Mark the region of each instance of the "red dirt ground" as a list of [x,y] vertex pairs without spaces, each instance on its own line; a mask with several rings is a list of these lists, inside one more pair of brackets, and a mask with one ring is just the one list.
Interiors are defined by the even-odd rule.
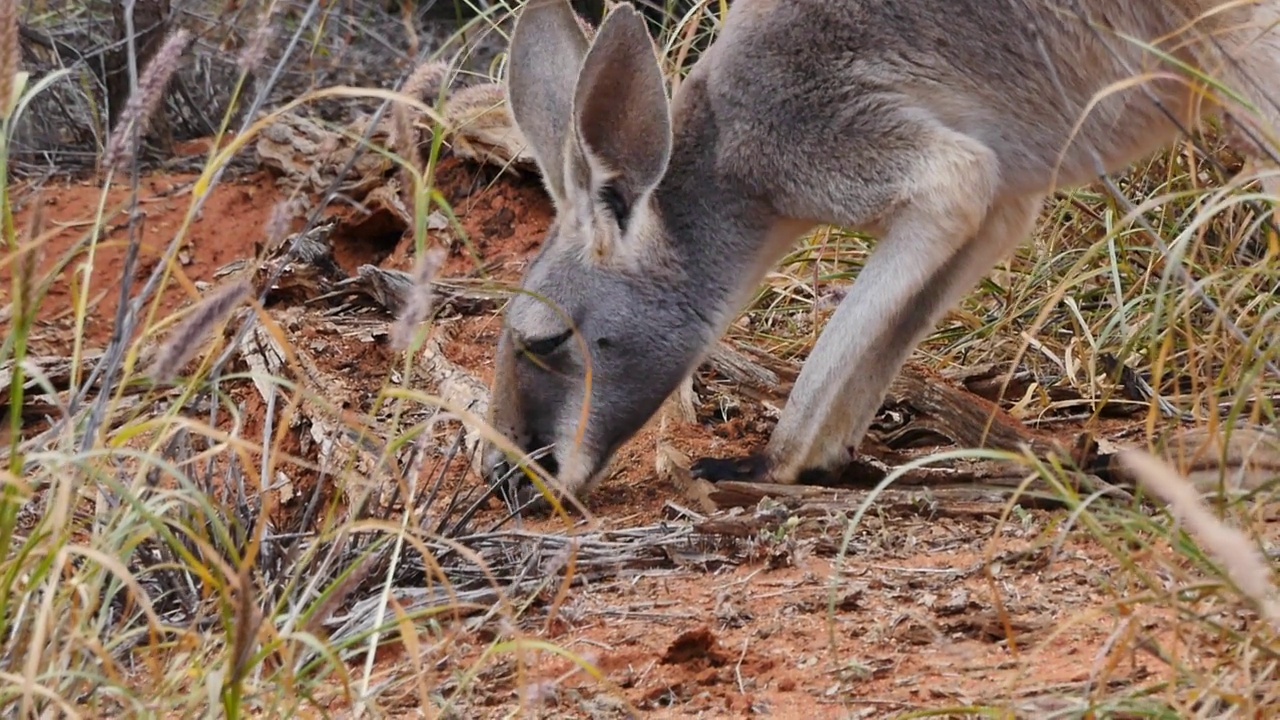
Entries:
[[[570,593],[546,637],[597,662],[618,695],[649,717],[880,717],[915,708],[961,705],[986,698],[1038,695],[1089,682],[1095,690],[1113,680],[1152,682],[1161,671],[1155,660],[1114,639],[1121,623],[1105,608],[1127,589],[1108,585],[1115,560],[1096,546],[1068,542],[1054,562],[1046,564],[1041,533],[1062,516],[1033,510],[999,528],[991,519],[868,517],[871,535],[855,542],[836,593],[834,625],[828,623],[827,594],[834,560],[803,544],[743,565],[715,570],[664,570]],[[515,281],[542,239],[552,208],[533,181],[490,180],[493,173],[464,163],[445,163],[438,179],[462,220],[487,273],[499,280]],[[157,320],[195,297],[193,282],[210,281],[215,270],[233,260],[252,257],[281,193],[264,173],[222,183],[192,225],[179,281],[164,293]],[[469,709],[477,716],[504,716],[522,696],[550,717],[615,717],[620,711],[594,681],[560,657],[542,656],[520,682],[508,660],[485,669],[479,677],[491,704]],[[680,501],[677,489],[658,479],[654,469],[655,428],[649,428],[620,452],[612,475],[586,503],[606,527],[622,528],[662,522],[666,500]],[[30,225],[34,203],[42,203],[44,228],[56,231],[43,243],[42,275],[82,239],[100,201],[100,189],[91,183],[46,186],[37,198],[18,192],[17,227]],[[129,189],[115,186],[107,195],[108,234],[97,247],[84,344],[100,349],[110,337],[129,233],[119,209]],[[192,176],[154,175],[144,178],[139,195],[145,217],[139,285],[190,207]],[[497,318],[453,320],[448,355],[486,382],[490,379]],[[724,426],[678,426],[667,434],[688,455],[729,452],[759,444],[768,427],[748,417],[730,439]],[[34,354],[66,353],[73,299],[69,269],[58,276],[42,306]],[[328,371],[348,377],[384,378],[394,354],[356,341],[335,341]],[[367,261],[405,270],[412,266],[412,248],[363,245],[350,237],[336,251],[347,272]],[[445,277],[474,275],[480,271],[466,247],[456,247],[447,262]],[[12,266],[0,266],[0,306],[7,304]],[[390,653],[378,664],[381,676],[396,672],[396,654]],[[1007,556],[988,577],[980,560]],[[463,658],[484,645],[476,638],[472,649],[460,641],[456,655]],[[399,711],[416,717],[414,694]],[[245,410],[251,417],[263,407],[246,400]],[[353,398],[348,409],[360,413],[363,401]],[[1139,624],[1156,623],[1160,618],[1134,617]],[[555,520],[532,525],[551,529]]]
[[[73,277],[86,256],[87,234],[102,204],[107,233],[97,241],[83,340],[88,347],[103,347],[111,337],[130,236],[127,211],[130,188],[123,183],[112,186],[103,200],[101,183],[88,182],[46,187],[34,195],[17,190],[15,221],[18,228],[29,228],[36,203],[41,203],[45,241],[41,244],[38,276],[45,277],[61,263],[65,267],[55,277],[41,306],[32,353],[57,355],[73,327],[74,293]],[[185,277],[191,281],[210,281],[213,272],[230,261],[254,255],[254,242],[261,242],[261,230],[281,196],[264,174],[218,187],[191,226],[186,244],[179,254]],[[165,175],[142,178],[139,190],[141,240],[138,263],[134,278],[135,290],[145,282],[192,204],[191,190],[197,175]],[[166,316],[196,295],[171,282],[162,295],[157,319]],[[6,262],[0,273],[4,288],[1,302],[8,303],[12,267]],[[79,244],[83,249],[72,259],[68,254]]]

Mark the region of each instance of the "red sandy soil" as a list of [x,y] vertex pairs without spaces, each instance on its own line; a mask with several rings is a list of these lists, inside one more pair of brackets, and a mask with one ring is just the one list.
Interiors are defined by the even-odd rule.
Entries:
[[[869,517],[845,564],[843,580],[836,585],[834,618],[827,617],[834,557],[799,542],[785,550],[761,547],[760,557],[736,567],[674,569],[618,580],[570,594],[552,618],[527,629],[598,663],[614,693],[558,656],[540,655],[519,675],[511,658],[500,659],[481,671],[479,701],[462,715],[501,717],[523,698],[546,717],[616,717],[619,698],[651,717],[882,717],[915,708],[961,705],[987,698],[1048,694],[1092,680],[1093,692],[1105,692],[1109,681],[1151,682],[1164,666],[1114,636],[1121,622],[1108,606],[1129,589],[1109,585],[1116,561],[1096,546],[1069,541],[1052,563],[1043,544],[1062,515],[1033,510],[1002,525],[989,518]],[[445,163],[438,179],[462,220],[484,267],[462,246],[452,251],[444,275],[456,277],[486,272],[497,280],[515,281],[542,240],[552,209],[534,181],[492,180],[492,172],[463,163]],[[223,181],[192,224],[177,280],[163,293],[158,320],[196,297],[195,282],[212,282],[214,271],[233,260],[253,257],[281,193],[266,174]],[[655,429],[648,429],[619,453],[613,474],[586,503],[605,527],[630,527],[661,522],[666,500],[679,500],[676,489],[657,478],[654,468]],[[100,203],[100,185],[89,182],[46,186],[36,197],[18,188],[17,227],[28,228],[36,202],[43,206],[43,228],[55,231],[42,245],[41,275],[83,237]],[[130,189],[117,185],[106,194],[108,232],[96,246],[85,345],[101,349],[110,337],[128,238],[127,218],[120,211]],[[142,257],[135,283],[140,285],[191,205],[192,176],[150,174],[141,181]],[[765,421],[750,416],[730,424],[683,426],[666,432],[683,452],[722,454],[759,444],[769,429]],[[41,307],[33,354],[65,354],[69,346],[73,300],[68,270],[56,279]],[[452,321],[449,356],[488,382],[498,324],[496,316]],[[397,356],[364,343],[335,341],[327,370],[350,377],[369,376],[375,387]],[[412,266],[412,248],[347,238],[335,248],[346,271],[368,261],[406,270]],[[402,707],[382,708],[418,717],[416,693],[409,688]],[[7,303],[12,266],[0,266],[0,307]],[[458,658],[484,646],[481,637],[458,641]],[[380,675],[395,674],[398,655],[389,652],[379,664]],[[244,410],[250,417],[264,410],[247,396]],[[1008,556],[987,574],[981,560]],[[1160,618],[1133,617],[1136,628]]]

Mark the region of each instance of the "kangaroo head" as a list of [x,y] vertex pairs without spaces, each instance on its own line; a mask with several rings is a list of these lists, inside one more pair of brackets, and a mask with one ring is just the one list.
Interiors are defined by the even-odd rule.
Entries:
[[[527,453],[552,444],[554,452],[540,461],[573,494],[598,478],[615,450],[649,420],[691,367],[705,344],[706,328],[671,288],[684,271],[673,255],[653,193],[667,168],[672,146],[671,113],[653,44],[639,14],[628,4],[611,11],[590,43],[566,0],[531,0],[516,22],[508,54],[508,101],[514,120],[529,144],[557,213],[540,252],[507,307],[497,353],[491,417],[494,427]],[[491,447],[484,461],[489,475],[504,463],[502,451]]]

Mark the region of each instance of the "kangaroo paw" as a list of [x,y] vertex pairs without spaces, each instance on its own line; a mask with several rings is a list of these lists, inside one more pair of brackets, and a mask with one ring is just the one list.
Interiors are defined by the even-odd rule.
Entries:
[[712,458],[706,457],[696,460],[691,467],[692,477],[703,479],[714,483],[723,481],[764,482],[769,481],[769,464],[765,456],[757,454],[732,458]]
[[774,476],[772,465],[763,453],[731,458],[700,458],[691,465],[691,476],[714,483],[728,481],[793,484],[826,486],[840,484],[845,474],[853,464],[845,463],[833,468],[812,468],[803,470],[793,479],[785,479]]

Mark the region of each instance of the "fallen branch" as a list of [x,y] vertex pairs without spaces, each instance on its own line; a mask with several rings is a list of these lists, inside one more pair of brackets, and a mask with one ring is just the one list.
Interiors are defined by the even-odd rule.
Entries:
[[[803,516],[826,516],[836,513],[851,514],[872,490],[865,488],[843,488],[726,481],[716,484],[708,497],[720,509],[754,507],[767,498],[780,503]],[[1008,503],[1009,487],[972,484],[884,489],[877,501],[877,508],[909,512],[918,516],[922,507],[927,507],[940,516],[1001,516]],[[1020,496],[1020,504],[1055,504],[1054,498],[1029,491]],[[712,518],[708,522],[717,522],[723,518]]]
[[[45,382],[56,392],[62,392],[70,389],[71,379],[77,367],[70,357],[42,356],[29,356],[23,360],[23,398],[45,395]],[[11,400],[13,387],[15,364],[12,359],[0,366],[0,407],[7,406]],[[88,351],[82,354],[78,375],[82,378],[88,377],[94,365],[102,356],[102,351]]]

